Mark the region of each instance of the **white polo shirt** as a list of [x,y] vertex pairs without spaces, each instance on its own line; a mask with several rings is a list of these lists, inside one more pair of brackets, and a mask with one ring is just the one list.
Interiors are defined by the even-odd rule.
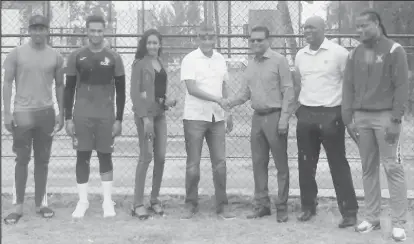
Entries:
[[[215,96],[222,97],[222,93],[223,81],[228,81],[228,74],[226,62],[223,56],[214,50],[211,58],[205,56],[199,48],[184,56],[181,66],[181,81],[190,80],[195,80],[198,87],[208,93]],[[218,103],[203,100],[189,94],[187,88],[186,90],[183,119],[188,120],[198,120],[212,122],[213,114],[216,121],[222,121],[225,117],[224,111]]]
[[298,51],[295,60],[295,69],[300,73],[301,79],[301,88],[299,96],[299,103],[306,106],[316,106],[333,107],[341,105],[342,99],[342,90],[343,76],[349,52],[343,47],[325,38],[322,44],[318,50],[314,51],[309,48],[309,45]]

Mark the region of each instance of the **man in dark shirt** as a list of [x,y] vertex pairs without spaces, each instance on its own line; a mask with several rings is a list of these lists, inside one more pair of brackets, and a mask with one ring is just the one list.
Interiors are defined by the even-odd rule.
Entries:
[[[65,102],[66,132],[74,139],[74,147],[77,151],[76,176],[78,185],[79,201],[71,217],[82,218],[89,206],[87,195],[87,187],[90,169],[89,164],[92,152],[95,148],[99,160],[104,199],[103,203],[104,217],[110,217],[115,216],[114,205],[111,198],[111,192],[113,176],[112,157],[114,138],[121,134],[123,113],[125,104],[125,81],[124,66],[119,54],[105,46],[103,37],[105,22],[102,16],[89,16],[86,25],[88,32],[89,44],[71,53],[67,63],[67,68],[65,94]],[[75,89],[76,91],[76,101],[72,119],[72,111]],[[114,108],[114,94],[116,90],[116,118]],[[77,83],[77,74],[79,78]]]
[[364,233],[380,228],[381,197],[380,176],[380,162],[384,166],[389,188],[391,204],[393,229],[392,234],[393,240],[402,241],[407,238],[403,227],[406,222],[407,208],[407,190],[404,169],[400,156],[400,145],[399,138],[401,131],[402,118],[404,114],[404,107],[408,101],[408,67],[406,54],[401,45],[387,38],[384,27],[378,13],[371,11],[363,11],[357,19],[357,30],[360,34],[362,42],[349,56],[344,75],[342,117],[344,123],[357,142],[361,156],[363,175],[363,181],[367,214],[365,220],[356,227],[357,232]]

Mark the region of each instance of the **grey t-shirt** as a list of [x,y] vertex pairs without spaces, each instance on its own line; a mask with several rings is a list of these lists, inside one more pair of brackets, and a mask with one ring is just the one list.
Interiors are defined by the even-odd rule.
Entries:
[[52,93],[53,82],[58,71],[63,68],[64,61],[62,55],[55,49],[49,46],[42,50],[33,49],[30,43],[27,43],[13,49],[7,56],[4,62],[4,69],[15,73],[16,93],[14,101],[14,111],[29,111],[45,109],[53,106],[53,91]]

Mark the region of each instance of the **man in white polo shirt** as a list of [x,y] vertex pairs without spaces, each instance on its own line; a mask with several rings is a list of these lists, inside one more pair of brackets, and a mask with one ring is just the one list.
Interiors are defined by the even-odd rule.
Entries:
[[[186,194],[185,202],[186,206],[182,219],[190,219],[198,210],[198,186],[200,179],[200,162],[203,143],[205,137],[209,149],[213,172],[213,178],[215,190],[216,207],[216,211],[218,215],[226,219],[235,217],[230,212],[228,208],[228,201],[226,191],[226,171],[225,136],[226,132],[225,119],[225,112],[219,104],[223,102],[223,98],[227,97],[226,81],[228,81],[227,65],[223,56],[214,50],[215,38],[214,29],[210,26],[203,24],[198,31],[198,38],[199,48],[193,51],[184,57],[181,66],[181,80],[185,82],[187,89],[185,98],[183,119],[185,140],[187,157],[186,166],[186,178],[185,182]],[[232,126],[231,115],[227,122],[227,130],[231,132]]]
[[298,120],[296,129],[297,137],[300,191],[301,197],[302,212],[297,220],[308,221],[316,212],[318,190],[315,176],[322,143],[325,150],[336,193],[338,206],[343,219],[339,224],[340,228],[356,225],[356,217],[358,210],[358,205],[352,180],[349,164],[346,158],[345,147],[345,127],[342,121],[341,113],[342,91],[343,76],[348,55],[348,51],[341,46],[325,38],[324,32],[325,24],[322,18],[315,16],[310,18],[305,22],[304,33],[308,45],[297,53],[295,61],[295,90],[300,106],[295,113]]

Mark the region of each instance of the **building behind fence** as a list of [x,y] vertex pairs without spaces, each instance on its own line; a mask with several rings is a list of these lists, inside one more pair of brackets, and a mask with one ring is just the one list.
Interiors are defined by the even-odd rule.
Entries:
[[[27,30],[28,18],[34,14],[42,14],[50,17],[51,23],[51,36],[49,42],[66,57],[75,48],[86,44],[85,31],[85,17],[92,13],[103,14],[107,20],[108,41],[115,50],[121,54],[125,65],[127,80],[127,94],[129,94],[129,83],[131,67],[139,38],[143,31],[149,28],[156,28],[163,34],[167,35],[163,41],[163,54],[169,77],[169,96],[178,99],[177,107],[167,112],[168,130],[168,143],[166,167],[163,188],[180,189],[184,188],[185,154],[182,123],[183,100],[186,88],[179,80],[180,64],[183,57],[196,47],[195,36],[195,27],[205,20],[212,23],[219,35],[216,45],[217,49],[226,57],[231,80],[230,85],[233,94],[239,89],[243,70],[249,57],[249,51],[247,35],[254,25],[263,24],[269,27],[273,38],[272,47],[287,57],[291,64],[298,49],[306,45],[301,37],[303,19],[315,14],[329,20],[330,2],[326,6],[310,1],[174,1],[167,2],[135,1],[128,2],[108,1],[2,1],[2,42],[1,46],[2,62],[9,51],[17,45],[27,42]],[[252,110],[249,102],[233,110],[235,128],[227,137],[228,188],[251,192],[253,188],[253,179],[249,138]],[[119,191],[131,194],[137,157],[139,153],[137,134],[133,118],[132,105],[128,95],[123,125],[123,135],[116,139],[114,156],[115,172],[115,185]],[[71,148],[71,140],[63,131],[55,136],[49,174],[49,188],[57,192],[75,192],[75,151]],[[11,136],[2,126],[2,179],[3,189],[11,189],[13,183],[14,167]],[[298,189],[296,132],[296,118],[292,116],[289,134],[289,155],[291,167],[291,189]],[[358,150],[355,144],[347,137],[347,155],[350,160],[356,188],[362,189]],[[333,40],[350,49],[359,42],[348,35],[341,35],[340,19],[329,26],[328,33],[337,34]],[[412,145],[414,134],[414,128],[407,123],[402,141],[404,161],[414,160]],[[203,149],[202,176],[201,188],[212,193],[212,186],[208,152],[206,144]],[[322,151],[318,174],[319,188],[333,189],[326,161],[326,154]],[[414,36],[406,36],[396,40],[404,44],[410,59],[410,66],[414,66],[412,59],[414,53],[412,44]],[[275,175],[274,164],[270,163],[270,174]],[[276,186],[275,177],[270,177],[271,186]],[[97,167],[96,161],[92,161],[92,166]],[[151,181],[149,172],[147,183]],[[95,169],[95,179],[98,176]],[[276,187],[270,187],[273,192]]]

